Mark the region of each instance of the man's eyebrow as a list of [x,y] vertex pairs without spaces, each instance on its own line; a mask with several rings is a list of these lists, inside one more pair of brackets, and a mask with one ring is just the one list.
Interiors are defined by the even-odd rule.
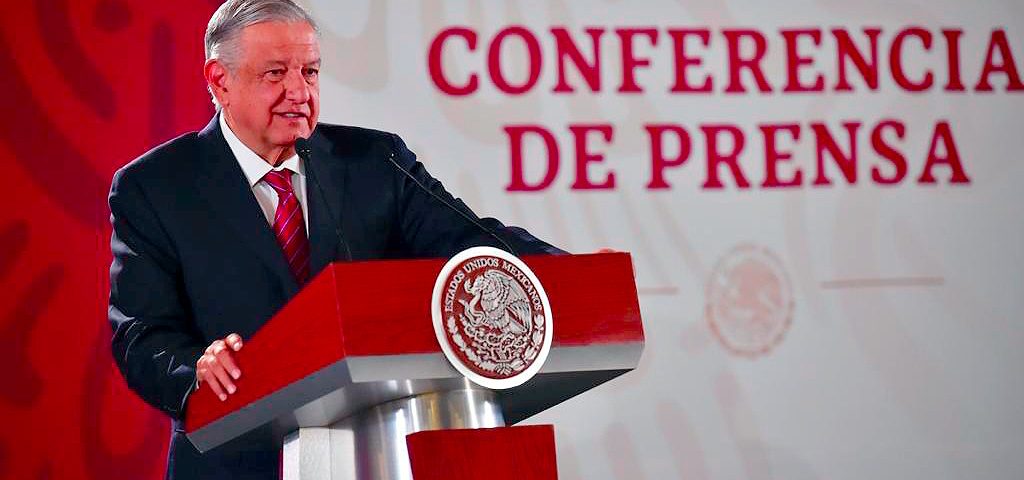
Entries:
[[322,59],[318,58],[314,60],[305,64],[305,66],[309,67],[311,66],[320,67],[321,65],[321,60]]

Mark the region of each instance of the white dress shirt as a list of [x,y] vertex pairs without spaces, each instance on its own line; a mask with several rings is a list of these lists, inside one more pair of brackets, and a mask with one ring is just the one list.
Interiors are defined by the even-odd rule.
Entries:
[[294,155],[280,163],[277,167],[273,167],[248,147],[234,134],[221,113],[219,120],[222,132],[231,150],[248,180],[249,185],[269,224],[273,226],[276,211],[279,200],[277,192],[267,183],[261,180],[270,171],[287,169],[293,172],[291,179],[293,189],[302,209],[303,217],[308,235],[309,218],[306,197],[306,178],[303,161],[299,156]]

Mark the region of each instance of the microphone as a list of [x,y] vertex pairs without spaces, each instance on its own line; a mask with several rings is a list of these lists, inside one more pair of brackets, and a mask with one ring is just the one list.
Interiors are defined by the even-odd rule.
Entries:
[[295,142],[294,148],[298,156],[299,156],[308,162],[311,157],[312,149],[308,139],[302,137],[298,137]]
[[507,249],[507,251],[518,257],[517,251],[508,243],[491,230],[487,228],[471,215],[451,204],[435,192],[425,186],[414,176],[400,165],[395,159],[396,154],[393,147],[389,153],[388,158],[389,162],[398,170],[415,183],[419,188],[450,209],[454,211],[481,230],[498,241],[503,246]]
[[[327,208],[327,213],[330,217],[339,245],[343,246],[345,250],[347,260],[351,262],[353,259],[350,249],[341,232],[341,226],[337,216],[335,216],[325,191],[318,179],[318,175],[313,172],[310,176],[313,180]],[[312,149],[309,140],[305,138],[300,137],[295,140],[295,150],[297,155],[304,160],[312,171]]]

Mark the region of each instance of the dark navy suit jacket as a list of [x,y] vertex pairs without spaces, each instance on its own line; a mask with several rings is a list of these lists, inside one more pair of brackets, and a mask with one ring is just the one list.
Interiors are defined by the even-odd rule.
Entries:
[[[128,385],[146,401],[174,419],[168,462],[168,479],[278,479],[279,446],[267,428],[257,430],[204,454],[198,453],[182,433],[185,404],[196,382],[195,364],[208,344],[235,331],[248,339],[299,290],[274,235],[224,137],[215,117],[203,131],[186,134],[158,147],[120,169],[114,177],[109,198],[113,228],[109,320],[113,329],[112,353]],[[312,161],[307,163],[307,194],[312,276],[334,260],[427,257],[448,257],[470,246],[487,245],[504,248],[500,242],[420,189],[387,160],[389,154],[424,185],[472,216],[468,208],[445,191],[395,134],[361,128],[319,124],[311,138]],[[507,227],[493,219],[479,220],[520,254],[561,252],[517,227]],[[340,225],[347,248],[338,241],[334,225]]]

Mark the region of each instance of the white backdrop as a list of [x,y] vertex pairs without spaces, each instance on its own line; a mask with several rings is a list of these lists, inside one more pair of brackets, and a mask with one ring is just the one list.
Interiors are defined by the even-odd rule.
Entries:
[[[1011,90],[1006,70],[989,75],[994,92],[975,91],[994,29],[1004,30],[1017,72],[1024,72],[1024,3],[1007,1],[958,2],[808,1],[446,1],[304,1],[320,20],[323,34],[322,120],[399,132],[435,176],[482,215],[495,216],[575,253],[606,247],[633,252],[647,341],[639,369],[529,420],[556,425],[560,474],[564,479],[697,479],[1024,478],[1024,375],[1024,330],[1019,326],[1024,305],[1024,197],[1021,193],[1024,94]],[[487,74],[487,50],[497,31],[520,24],[537,36],[542,50],[540,78],[527,95],[502,94]],[[510,144],[504,126],[534,124],[554,133],[561,151],[560,173],[549,187],[537,192],[510,192]],[[588,60],[594,55],[584,27],[601,27],[601,90],[593,93],[571,67],[568,79],[576,93],[552,93],[558,77],[551,27],[565,27]],[[768,39],[762,72],[775,91],[760,94],[749,71],[742,74],[746,93],[724,93],[730,75],[724,28],[756,29]],[[706,140],[700,125],[731,124],[743,131],[746,145],[738,161],[752,188],[740,189],[724,164],[719,169],[724,189],[701,188],[708,172]],[[873,91],[849,63],[852,92],[837,92],[835,28],[843,29],[864,49],[868,27],[879,27],[879,87]],[[679,124],[690,133],[693,148],[685,165],[664,170],[670,188],[650,191],[651,148],[644,124]],[[849,185],[832,159],[826,161],[830,186],[815,186],[817,144],[809,124],[823,122],[845,151],[848,140],[842,122],[857,121],[858,181]],[[704,63],[688,74],[695,85],[705,74],[714,78],[712,93],[669,94],[676,67],[669,28],[708,29],[709,45],[690,39],[686,47]],[[589,149],[605,158],[590,164],[590,181],[598,183],[614,170],[615,188],[573,191],[575,160],[570,124],[611,124],[615,135],[608,145],[594,132]],[[798,48],[813,61],[800,77],[809,84],[817,71],[825,76],[824,92],[785,93],[787,51],[780,29],[822,29],[819,47],[805,37]],[[440,31],[462,25],[478,33],[475,53],[458,37],[443,44],[443,73],[457,84],[478,73],[479,90],[463,97],[446,95],[430,77],[427,52]],[[788,189],[761,188],[766,169],[763,124],[798,124],[800,138],[779,134],[779,149],[793,154],[778,170],[783,178],[803,169],[803,184]],[[656,46],[637,38],[634,49],[651,64],[635,71],[642,93],[620,93],[622,54],[615,28],[653,27],[659,32]],[[871,129],[887,118],[906,125],[902,140],[890,130],[883,136],[906,157],[907,174],[901,183],[885,186],[871,180],[872,166],[888,176],[894,167],[872,146]],[[953,183],[949,164],[933,166],[935,184],[918,183],[939,122],[946,122],[968,183]],[[914,93],[896,84],[889,59],[895,35],[913,26],[933,35],[930,54],[918,38],[905,39],[902,66],[913,81],[934,70],[934,86]],[[514,37],[501,52],[502,69],[510,83],[522,83],[530,66],[522,41]],[[950,66],[943,29],[961,30],[958,63],[965,91],[947,91]],[[535,183],[542,177],[545,156],[536,137],[525,145],[526,178]],[[679,152],[679,142],[666,141],[666,157]],[[947,158],[949,145],[940,143],[935,155]]]

